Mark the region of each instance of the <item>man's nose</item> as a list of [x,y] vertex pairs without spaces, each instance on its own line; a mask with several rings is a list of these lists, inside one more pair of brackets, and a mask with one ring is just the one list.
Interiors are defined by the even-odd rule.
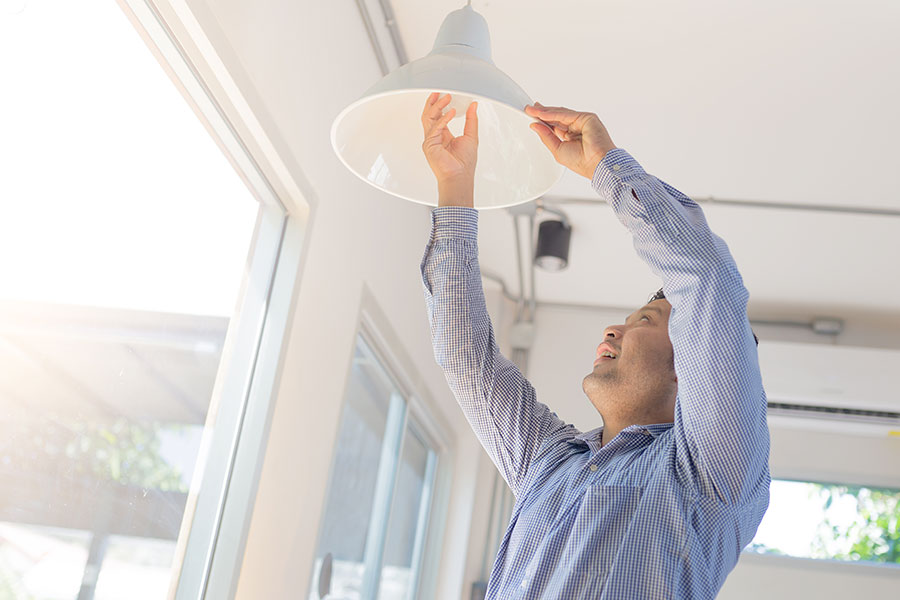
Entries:
[[610,338],[617,339],[621,339],[623,334],[623,327],[619,325],[611,326],[605,328],[603,338],[606,339]]

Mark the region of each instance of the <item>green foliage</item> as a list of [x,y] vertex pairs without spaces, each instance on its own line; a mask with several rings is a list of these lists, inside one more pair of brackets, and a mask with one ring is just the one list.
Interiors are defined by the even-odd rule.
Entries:
[[188,492],[187,488],[182,484],[180,472],[160,457],[159,423],[144,424],[120,419],[107,424],[86,423],[77,428],[75,437],[65,445],[65,456],[74,461],[75,471],[124,484],[167,491]]
[[[812,484],[811,497],[820,500],[825,511],[825,518],[818,530],[812,545],[815,557],[854,561],[867,561],[900,564],[900,491],[870,488],[858,486]],[[839,522],[832,509],[839,503],[845,504],[849,501],[855,503],[856,517],[848,524]]]
[[14,423],[0,423],[0,431],[10,443],[0,445],[0,464],[15,465],[17,472],[43,476],[51,480],[56,478],[75,479],[86,478],[165,491],[188,492],[187,486],[182,483],[180,470],[167,462],[160,454],[160,432],[182,426],[148,422],[136,422],[123,418],[99,422],[78,422],[74,425],[66,424],[64,419],[46,418]]
[[18,574],[14,573],[5,565],[3,560],[0,558],[0,600],[34,600],[34,596],[25,594],[21,588]]

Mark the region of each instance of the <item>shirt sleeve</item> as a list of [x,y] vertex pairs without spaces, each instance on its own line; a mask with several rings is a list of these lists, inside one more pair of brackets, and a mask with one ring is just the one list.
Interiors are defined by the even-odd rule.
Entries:
[[607,153],[594,172],[593,188],[610,203],[618,219],[631,231],[637,253],[663,281],[663,290],[672,307],[669,322],[669,334],[673,347],[678,389],[673,432],[681,467],[702,493],[726,503],[742,503],[768,486],[769,433],[766,418],[766,398],[761,379],[756,346],[746,311],[749,295],[725,242],[711,231],[700,206],[685,195],[646,172],[626,151],[617,148]]
[[432,210],[432,230],[421,265],[425,298],[436,362],[442,369],[451,390],[478,438],[516,496],[522,490],[528,468],[548,438],[563,438],[578,435],[574,426],[565,424],[543,404],[537,401],[535,389],[515,365],[500,353],[486,306],[477,255],[477,209],[462,207],[439,207]]

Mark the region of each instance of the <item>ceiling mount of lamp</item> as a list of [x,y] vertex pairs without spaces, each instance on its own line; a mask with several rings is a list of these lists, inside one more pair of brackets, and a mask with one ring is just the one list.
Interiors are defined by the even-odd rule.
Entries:
[[331,130],[332,145],[340,160],[356,175],[368,183],[390,194],[415,202],[437,206],[437,185],[422,151],[423,132],[420,117],[428,95],[433,92],[449,93],[453,98],[448,108],[456,108],[457,116],[447,125],[453,135],[461,135],[467,106],[478,100],[479,146],[475,180],[474,206],[479,209],[508,207],[537,199],[557,183],[564,170],[555,160],[529,126],[535,120],[524,113],[524,108],[533,101],[513,80],[495,66],[491,58],[490,37],[486,20],[468,5],[449,14],[442,24],[431,52],[424,57],[406,64],[388,74],[336,117]]

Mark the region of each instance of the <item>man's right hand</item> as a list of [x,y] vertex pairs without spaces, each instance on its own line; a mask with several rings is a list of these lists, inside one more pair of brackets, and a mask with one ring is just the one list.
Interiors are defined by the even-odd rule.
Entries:
[[541,121],[530,126],[540,137],[542,141],[552,153],[557,162],[588,179],[592,179],[597,166],[609,150],[615,147],[605,127],[594,113],[578,112],[562,107],[545,107],[538,103],[524,107],[526,114]]
[[425,135],[422,149],[438,183],[439,206],[457,206],[474,207],[474,177],[477,159],[478,135],[477,102],[472,102],[467,109],[463,135],[455,137],[449,132],[448,124],[455,115],[455,108],[443,113],[451,100],[449,93],[441,97],[436,91],[428,97],[422,115],[422,123]]

